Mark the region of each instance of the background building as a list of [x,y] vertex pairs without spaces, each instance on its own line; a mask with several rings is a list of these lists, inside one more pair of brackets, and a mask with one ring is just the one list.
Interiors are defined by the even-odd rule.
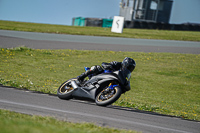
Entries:
[[200,0],[122,0],[120,4],[120,16],[124,16],[126,21],[138,21],[155,22],[168,23],[173,24],[192,23],[200,23]]

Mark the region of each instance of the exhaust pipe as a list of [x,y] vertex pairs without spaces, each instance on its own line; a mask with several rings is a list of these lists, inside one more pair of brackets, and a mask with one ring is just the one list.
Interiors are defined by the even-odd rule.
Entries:
[[77,89],[78,87],[78,86],[75,81],[71,81],[71,84],[74,89]]

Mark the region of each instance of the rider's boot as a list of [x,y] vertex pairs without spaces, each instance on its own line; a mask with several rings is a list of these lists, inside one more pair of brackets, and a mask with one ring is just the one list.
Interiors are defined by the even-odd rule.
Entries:
[[83,82],[85,77],[86,77],[88,76],[84,73],[86,72],[83,73],[77,77],[78,80],[81,84]]
[[78,76],[77,78],[80,83],[82,83],[87,76],[93,73],[93,72],[89,70],[85,72]]

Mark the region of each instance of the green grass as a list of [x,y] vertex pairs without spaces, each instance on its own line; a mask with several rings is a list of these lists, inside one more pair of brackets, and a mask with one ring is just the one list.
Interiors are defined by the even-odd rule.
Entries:
[[30,115],[21,114],[4,110],[0,110],[0,125],[1,133],[125,133],[129,132],[130,133],[134,133],[134,131],[120,130],[114,129],[112,128],[100,127],[93,124],[87,123],[73,123],[61,121],[55,119],[51,117],[45,117]]
[[200,55],[188,54],[158,53],[127,52],[99,51],[75,50],[47,50],[31,49],[24,47],[18,47],[20,48],[8,49],[0,48],[0,83],[5,85],[28,89],[48,93],[56,94],[57,88],[66,80],[77,76],[84,72],[84,66],[100,65],[102,62],[121,61],[127,56],[135,59],[137,64],[136,69],[133,71],[131,81],[131,90],[123,95],[121,97],[114,105],[129,107],[137,109],[155,112],[162,114],[171,115],[193,120],[200,120]]
[[188,31],[177,31],[161,30],[157,30],[137,29],[130,29],[126,28],[123,30],[123,34],[113,33],[111,32],[111,28],[93,27],[81,27],[73,26],[55,25],[45,24],[31,23],[19,22],[5,21],[1,21],[0,19],[0,29],[5,30],[13,30],[20,31],[37,32],[50,33],[65,34],[82,35],[99,36],[116,37],[133,38],[152,39],[170,40],[174,40],[191,41],[200,41],[200,32]]

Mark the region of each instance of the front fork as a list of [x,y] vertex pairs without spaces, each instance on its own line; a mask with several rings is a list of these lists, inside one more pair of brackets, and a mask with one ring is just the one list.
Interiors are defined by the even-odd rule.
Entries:
[[112,90],[117,86],[119,85],[115,85],[114,82],[112,82],[110,83],[108,88],[111,90]]
[[[102,94],[106,97],[109,97],[115,93],[114,88],[119,85],[114,84],[114,82],[111,82],[106,89],[102,91]],[[106,98],[106,99],[107,99],[108,98]]]
[[119,85],[114,84],[114,82],[111,82],[105,90],[103,90],[104,93],[108,93],[113,90],[114,90],[115,87]]

